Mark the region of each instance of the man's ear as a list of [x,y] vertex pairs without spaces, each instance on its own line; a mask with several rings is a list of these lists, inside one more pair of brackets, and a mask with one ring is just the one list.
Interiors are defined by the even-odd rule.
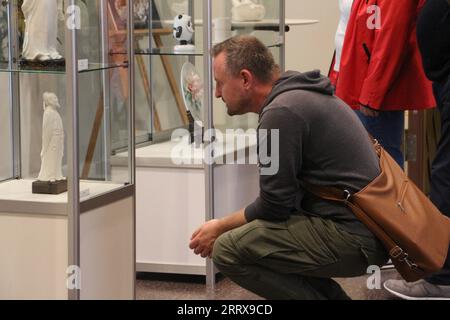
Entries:
[[252,74],[249,70],[243,69],[240,74],[243,82],[244,88],[249,88],[252,84],[254,79]]

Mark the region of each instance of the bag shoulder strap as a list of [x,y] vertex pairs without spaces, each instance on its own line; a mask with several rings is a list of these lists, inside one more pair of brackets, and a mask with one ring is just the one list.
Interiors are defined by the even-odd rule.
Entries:
[[353,213],[380,241],[384,243],[391,258],[396,258],[399,252],[403,252],[403,251],[384,230],[379,227],[377,223],[373,220],[360,208],[352,202],[352,195],[349,191],[345,190],[344,191],[333,187],[325,187],[314,185],[304,182],[301,183],[305,190],[322,199],[332,201],[343,203],[350,208]]
[[348,202],[352,194],[348,191],[333,187],[328,187],[315,185],[302,181],[301,184],[303,188],[318,197],[326,200],[335,201],[343,203]]

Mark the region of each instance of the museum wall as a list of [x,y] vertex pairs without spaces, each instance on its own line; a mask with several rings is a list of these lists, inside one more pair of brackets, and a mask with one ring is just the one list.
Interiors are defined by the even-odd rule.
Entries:
[[293,27],[287,35],[286,42],[286,68],[301,71],[307,71],[313,69],[320,69],[322,73],[327,74],[329,69],[334,50],[334,38],[339,19],[339,9],[337,0],[286,0],[286,19],[316,19],[321,21],[317,24],[308,26]]

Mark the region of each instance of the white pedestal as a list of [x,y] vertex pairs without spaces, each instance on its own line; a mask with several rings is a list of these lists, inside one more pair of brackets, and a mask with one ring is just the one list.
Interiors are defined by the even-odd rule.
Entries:
[[[204,167],[202,163],[203,149],[191,149],[192,161],[185,161],[186,165],[173,165],[187,159],[180,157],[171,158],[173,147],[177,144],[173,142],[167,142],[138,149],[136,153],[137,170],[136,193],[136,222],[137,272],[143,272],[200,275],[206,275],[206,260],[194,254],[189,248],[189,241],[194,231],[206,221],[205,197],[206,193]],[[219,218],[242,208],[254,201],[259,193],[259,175],[257,165],[233,165],[219,165],[214,167],[214,199],[215,217]],[[120,167],[121,160],[117,158],[113,160],[113,177],[124,173],[125,167]],[[225,150],[217,154],[217,160],[230,156]],[[256,139],[251,147],[255,147]]]
[[[69,276],[66,272],[68,268],[68,220],[66,211],[67,203],[67,195],[49,196],[31,194],[31,181],[23,180],[15,180],[0,184],[0,299],[59,299],[68,299],[68,291],[66,283]],[[135,283],[134,242],[134,197],[132,196],[82,213],[80,218],[81,292],[81,299],[133,299]],[[117,188],[115,184],[82,183],[82,187],[88,187],[92,197]]]

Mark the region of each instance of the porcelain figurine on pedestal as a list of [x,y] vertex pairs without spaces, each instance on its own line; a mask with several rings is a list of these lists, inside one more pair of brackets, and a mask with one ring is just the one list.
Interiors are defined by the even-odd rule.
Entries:
[[25,18],[25,32],[22,55],[21,65],[46,67],[47,66],[59,66],[64,63],[64,59],[58,51],[57,46],[58,18],[64,20],[63,5],[62,0],[23,0],[22,11]]
[[263,20],[266,14],[266,10],[264,6],[260,0],[232,0],[233,4],[232,13],[232,17],[234,21],[258,21]]
[[174,50],[177,52],[186,52],[195,51],[195,47],[191,42],[194,34],[194,30],[192,21],[190,16],[184,14],[180,14],[174,18],[174,23],[173,32],[174,38],[178,41],[179,45],[175,46]]
[[52,194],[58,194],[67,191],[67,181],[62,173],[62,163],[64,152],[64,131],[62,119],[58,111],[60,107],[57,96],[53,93],[44,93],[43,97],[44,103],[43,102],[44,111],[42,132],[41,168],[39,173],[38,180],[33,183],[33,193]]
[[64,151],[64,131],[62,119],[58,111],[60,107],[57,96],[52,93],[44,93],[43,97],[44,101],[44,112],[42,132],[41,169],[39,175],[38,180],[43,181],[48,181],[52,182],[64,179],[62,172],[62,162]]

